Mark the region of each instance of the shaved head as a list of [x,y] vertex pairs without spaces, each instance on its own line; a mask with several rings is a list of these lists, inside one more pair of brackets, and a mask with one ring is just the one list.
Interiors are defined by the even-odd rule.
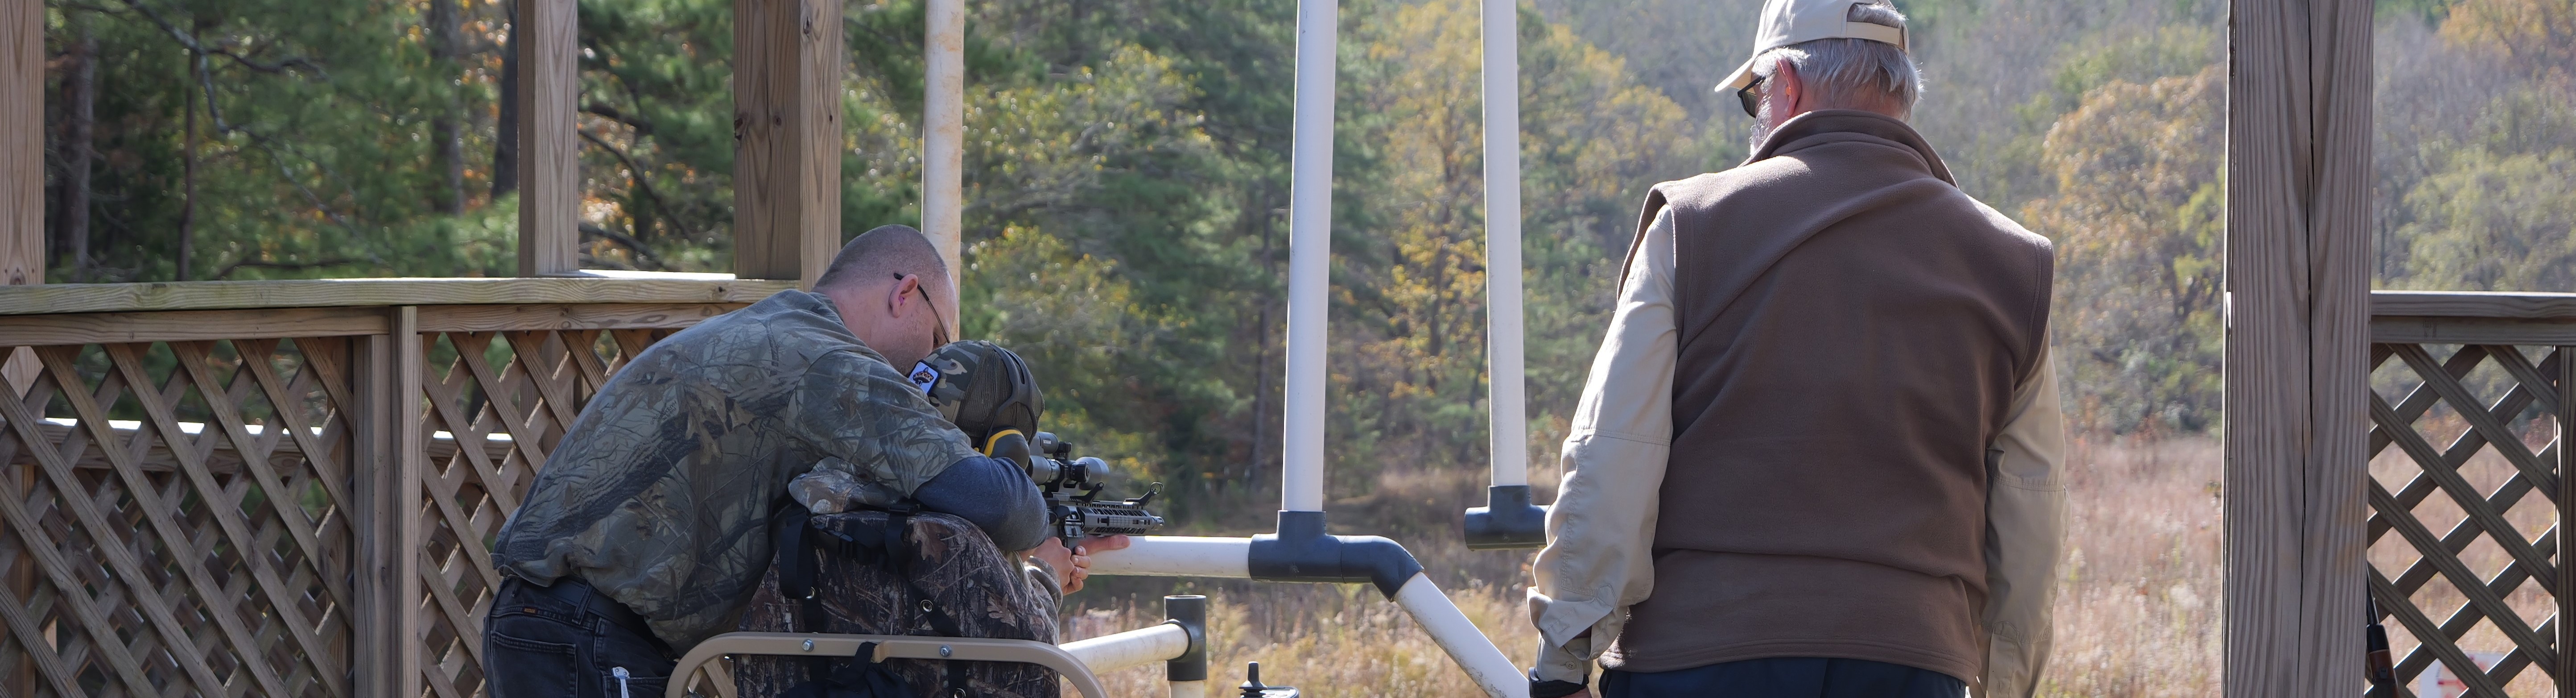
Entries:
[[951,279],[938,251],[924,235],[908,225],[884,225],[868,231],[854,238],[837,253],[814,287],[818,291],[827,291],[863,284],[887,281],[903,275],[916,275],[945,282]]

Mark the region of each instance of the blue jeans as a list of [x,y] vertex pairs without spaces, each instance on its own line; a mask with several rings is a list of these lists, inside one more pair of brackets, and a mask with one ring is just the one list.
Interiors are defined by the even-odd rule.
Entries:
[[1664,672],[1605,671],[1599,682],[1601,698],[1645,698],[1719,696],[1731,698],[1961,698],[1965,692],[1964,681],[1941,673],[1907,666],[1866,660],[1831,658],[1771,658],[1731,662]]
[[491,698],[656,698],[662,695],[677,659],[635,613],[577,579],[565,578],[546,588],[511,577],[504,580],[487,619],[484,640],[487,688]]

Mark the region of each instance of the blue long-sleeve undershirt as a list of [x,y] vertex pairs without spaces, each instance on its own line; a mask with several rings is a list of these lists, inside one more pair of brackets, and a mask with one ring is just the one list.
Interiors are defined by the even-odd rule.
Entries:
[[958,461],[918,488],[913,497],[927,509],[964,518],[985,531],[1002,550],[1012,551],[1032,549],[1044,542],[1048,535],[1047,508],[1038,488],[1016,464],[1009,460],[975,456]]

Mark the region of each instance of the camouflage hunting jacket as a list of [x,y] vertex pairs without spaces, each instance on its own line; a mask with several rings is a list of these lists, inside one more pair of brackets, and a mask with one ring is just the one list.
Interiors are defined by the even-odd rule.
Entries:
[[493,561],[504,573],[544,586],[568,576],[580,578],[645,617],[654,633],[678,651],[733,627],[773,557],[766,527],[791,478],[828,458],[844,461],[867,482],[904,498],[953,463],[976,455],[964,435],[944,420],[902,373],[848,332],[828,298],[792,289],[677,333],[642,352],[612,378],[580,413],[497,538]]

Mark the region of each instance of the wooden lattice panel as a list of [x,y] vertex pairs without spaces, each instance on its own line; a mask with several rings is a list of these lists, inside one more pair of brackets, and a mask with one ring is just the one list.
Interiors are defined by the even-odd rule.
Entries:
[[483,695],[482,623],[502,577],[488,556],[493,540],[582,406],[624,362],[670,330],[622,329],[477,332],[424,332],[418,336],[426,360],[421,384],[428,406],[423,412],[421,432],[429,438],[416,515],[421,538],[417,567],[425,597],[420,607],[420,663],[430,694],[443,697]]
[[32,380],[0,379],[0,622],[0,694],[48,696],[350,696],[350,583],[357,533],[351,522],[350,340],[342,338],[86,344],[37,347],[41,367]]
[[2572,505],[2566,470],[2564,421],[2569,413],[2568,362],[2576,348],[2467,345],[2456,348],[2387,342],[2374,345],[2370,443],[2369,591],[2396,641],[2397,696],[2415,696],[2414,685],[2437,663],[2474,696],[2554,695],[2568,661],[2561,653],[2565,612],[2571,606],[2569,572],[2558,563],[2566,543],[2562,526]]
[[[624,362],[654,342],[740,303],[586,303],[71,314],[1,318],[0,338],[36,346],[0,346],[0,484],[0,696],[229,696],[463,698],[485,695],[481,628],[500,575],[489,559],[491,542],[580,408]],[[703,694],[729,694],[728,681],[698,677]]]

